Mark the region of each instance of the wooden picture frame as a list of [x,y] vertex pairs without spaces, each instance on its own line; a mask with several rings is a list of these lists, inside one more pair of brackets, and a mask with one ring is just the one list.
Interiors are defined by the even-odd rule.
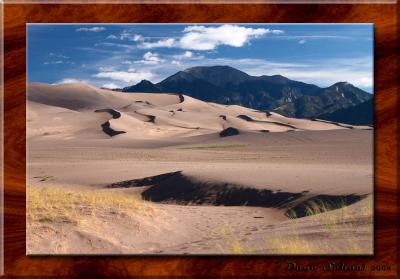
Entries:
[[[398,237],[398,161],[397,152],[398,118],[397,41],[398,37],[397,14],[398,4],[33,4],[19,4],[5,3],[4,8],[4,203],[5,208],[4,229],[4,271],[7,276],[209,276],[330,276],[395,277],[399,276]],[[232,23],[374,23],[375,29],[374,89],[375,93],[375,175],[374,256],[180,256],[26,256],[25,247],[26,227],[25,223],[26,149],[25,131],[26,123],[26,23],[76,23],[89,23]],[[288,270],[288,262],[296,263],[300,270]],[[324,268],[331,263],[336,263],[339,268],[332,270]],[[354,271],[350,266],[364,266]]]

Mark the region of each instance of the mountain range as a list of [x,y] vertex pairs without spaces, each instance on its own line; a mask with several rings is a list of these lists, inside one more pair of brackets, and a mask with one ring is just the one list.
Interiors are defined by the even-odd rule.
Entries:
[[346,82],[339,82],[325,88],[320,87],[315,85],[289,79],[281,75],[266,76],[252,76],[244,72],[229,66],[206,66],[189,68],[178,72],[155,84],[147,80],[143,80],[135,85],[123,88],[121,92],[176,93],[184,94],[205,101],[228,105],[238,105],[264,111],[273,111],[289,117],[304,118],[316,118],[352,124],[372,124],[373,106],[373,95]]

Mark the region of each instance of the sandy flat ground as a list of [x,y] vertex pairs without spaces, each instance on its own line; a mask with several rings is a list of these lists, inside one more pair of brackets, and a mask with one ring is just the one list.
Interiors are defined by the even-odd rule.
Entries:
[[[293,253],[332,254],[371,254],[373,245],[372,215],[373,173],[373,130],[369,127],[361,127],[284,117],[274,113],[270,115],[247,108],[206,103],[186,96],[162,94],[122,94],[78,84],[57,86],[34,84],[28,89],[28,187],[35,189],[61,189],[73,198],[76,192],[83,196],[116,194],[138,200],[135,208],[118,212],[118,208],[87,205],[92,210],[90,215],[71,199],[60,199],[60,203],[68,200],[74,214],[65,213],[66,219],[28,217],[27,250],[28,254],[116,254],[120,253],[209,254],[288,254]],[[316,197],[328,203],[346,200],[346,206],[316,215],[292,219],[288,219],[288,210],[292,208],[300,210],[305,202],[314,201]],[[218,133],[229,127],[237,128],[239,135],[221,137]],[[110,136],[101,124],[107,123],[111,133],[121,131],[118,135]],[[111,112],[94,112],[102,109],[113,109]]]

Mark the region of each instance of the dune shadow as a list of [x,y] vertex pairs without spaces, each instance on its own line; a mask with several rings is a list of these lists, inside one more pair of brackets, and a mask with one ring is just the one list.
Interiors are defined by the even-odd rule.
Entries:
[[105,112],[109,113],[114,119],[117,119],[121,117],[121,113],[113,109],[107,108],[105,109],[101,109],[95,110],[96,113]]
[[[285,216],[290,217],[289,212],[296,212],[296,218],[307,216],[307,207],[313,200],[318,200],[330,205],[326,207],[326,211],[331,210],[354,203],[366,197],[362,195],[319,195],[305,200],[308,191],[296,192],[272,191],[272,190],[247,187],[242,185],[224,182],[209,181],[186,175],[181,171],[172,172],[144,178],[124,181],[110,184],[106,187],[113,188],[118,188],[139,187],[148,186],[148,188],[141,193],[143,199],[148,201],[171,204],[192,205],[234,206],[250,206],[272,208],[285,209]],[[321,213],[322,211],[314,213]]]
[[[292,125],[279,122],[274,121],[256,120],[246,115],[238,115],[237,117],[241,119],[249,122],[264,123],[273,124],[290,128],[295,129],[297,129],[298,128]],[[268,113],[267,116],[268,118]]]
[[102,124],[101,125],[103,132],[110,136],[110,137],[117,136],[115,135],[126,133],[126,131],[117,131],[111,128],[110,126],[110,122],[108,121]]
[[154,123],[155,123],[156,116],[152,115],[149,115],[137,112],[138,111],[134,111],[135,113],[140,115],[143,116],[147,117],[148,118],[147,122]]
[[[107,121],[101,124],[101,125],[103,132],[110,136],[110,137],[117,136],[115,135],[126,133],[125,131],[117,131],[111,128],[111,125],[109,121]],[[113,119],[117,119],[121,117],[121,113],[113,109],[105,108],[107,109],[99,109],[94,111],[97,113],[105,112],[108,113],[112,116]]]
[[309,120],[313,121],[325,123],[327,123],[338,126],[344,128],[350,129],[354,129],[354,127],[349,124],[342,124],[337,122],[326,120],[316,118],[312,118]]
[[239,134],[239,130],[235,128],[231,127],[229,127],[225,129],[220,132],[219,135],[221,137],[225,137],[237,135]]

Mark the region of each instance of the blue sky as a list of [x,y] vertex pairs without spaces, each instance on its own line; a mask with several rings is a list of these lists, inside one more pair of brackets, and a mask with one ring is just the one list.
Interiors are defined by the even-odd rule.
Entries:
[[289,78],[326,87],[338,81],[347,81],[369,92],[373,91],[373,24],[367,24],[193,24],[121,24],[115,25],[87,24],[71,25],[49,24],[28,24],[27,29],[27,45],[28,49],[27,64],[28,81],[43,82],[55,84],[80,81],[98,86],[113,88],[135,84],[143,79],[158,82],[180,70],[196,66],[228,65],[253,75],[269,75],[280,74]]

